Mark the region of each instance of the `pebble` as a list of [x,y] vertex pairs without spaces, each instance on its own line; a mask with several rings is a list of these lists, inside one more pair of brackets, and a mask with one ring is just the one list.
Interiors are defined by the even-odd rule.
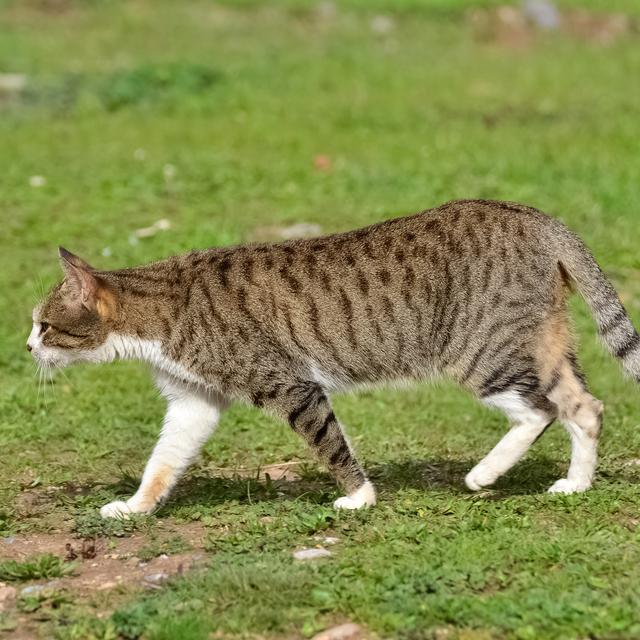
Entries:
[[280,235],[284,240],[291,239],[309,237],[319,235],[322,233],[322,228],[317,224],[300,222],[302,223],[297,223],[284,228],[280,229]]
[[45,177],[40,175],[34,175],[29,178],[29,183],[31,187],[37,188],[42,187],[46,185],[47,181]]
[[318,236],[322,233],[322,229],[319,224],[312,223],[300,222],[286,227],[276,226],[264,226],[255,228],[249,237],[250,240],[260,242],[278,240],[287,240],[299,238],[305,238]]
[[27,85],[27,75],[16,73],[4,73],[0,75],[0,92],[7,93],[20,93]]
[[17,538],[15,536],[11,536],[9,537],[4,537],[2,540],[4,544],[6,544],[10,545],[15,543]]
[[105,590],[110,589],[115,587],[119,584],[118,583],[114,581],[106,581],[97,587],[97,590]]
[[135,230],[133,235],[137,238],[145,238],[153,236],[159,231],[168,231],[171,227],[171,222],[167,219],[160,219],[153,223],[151,226]]
[[175,177],[176,173],[176,168],[174,165],[170,164],[165,164],[163,168],[163,173],[165,180],[169,181],[173,179]]
[[46,590],[56,589],[59,585],[59,580],[54,580],[44,584],[40,584],[30,585],[23,588],[20,593],[21,596],[25,596],[38,594]]
[[395,27],[395,23],[393,19],[389,16],[381,15],[373,17],[370,23],[370,27],[373,32],[379,34],[386,34],[391,32]]
[[161,583],[165,581],[169,578],[169,574],[165,572],[158,572],[160,573],[150,574],[145,576],[144,579],[145,581],[150,583],[155,584]]
[[306,548],[294,552],[293,557],[297,560],[305,561],[308,560],[313,560],[319,558],[331,556],[332,554],[329,550],[322,548]]
[[363,629],[358,625],[354,623],[345,623],[323,631],[313,636],[312,640],[358,640],[364,637],[363,634]]
[[561,20],[559,12],[554,3],[547,0],[524,0],[523,5],[523,14],[538,27],[547,30],[553,30],[558,29],[561,25]]
[[340,539],[336,537],[330,536],[314,536],[314,538],[313,539],[320,543],[327,545],[332,545],[336,544],[340,542]]

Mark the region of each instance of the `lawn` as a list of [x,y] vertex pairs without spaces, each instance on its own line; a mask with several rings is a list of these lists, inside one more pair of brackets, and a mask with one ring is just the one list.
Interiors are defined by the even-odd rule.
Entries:
[[[59,243],[103,269],[135,265],[198,247],[239,243],[277,234],[294,223],[318,224],[324,232],[348,229],[425,209],[455,198],[497,198],[527,202],[562,219],[586,240],[640,325],[640,157],[638,153],[640,88],[640,5],[634,0],[562,2],[566,27],[547,34],[500,20],[496,2],[393,0],[283,1],[5,0],[0,2],[0,73],[25,74],[24,89],[0,89],[0,288],[0,579],[17,592],[0,607],[0,638],[112,639],[305,638],[343,621],[358,623],[366,638],[448,639],[640,638],[640,393],[596,343],[593,323],[581,301],[573,305],[581,356],[594,393],[607,407],[598,478],[592,491],[576,496],[546,495],[545,489],[566,472],[569,442],[560,426],[550,429],[522,463],[490,490],[474,496],[464,488],[463,475],[496,443],[506,429],[505,420],[449,384],[372,391],[335,398],[336,409],[379,491],[379,506],[364,513],[335,513],[330,506],[339,492],[287,427],[247,407],[233,407],[172,499],[152,517],[105,523],[96,516],[99,505],[131,493],[159,430],[164,408],[144,367],[134,362],[72,369],[40,385],[26,347],[32,305],[61,276],[56,254]],[[317,545],[332,551],[330,556],[306,562],[293,559],[293,551]],[[135,232],[167,219],[170,229]]]

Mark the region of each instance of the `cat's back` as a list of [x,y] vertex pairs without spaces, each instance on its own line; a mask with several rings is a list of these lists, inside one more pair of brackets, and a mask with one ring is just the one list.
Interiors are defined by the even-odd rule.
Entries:
[[485,200],[457,200],[414,215],[393,219],[359,229],[330,235],[271,244],[251,244],[193,252],[175,259],[186,274],[195,274],[218,292],[233,293],[242,300],[251,292],[264,296],[268,290],[278,297],[290,297],[334,295],[348,289],[353,296],[380,295],[393,286],[412,288],[418,276],[446,284],[448,276],[465,269],[474,278],[478,271],[520,269],[545,263],[545,236],[556,222],[538,210],[516,203]]

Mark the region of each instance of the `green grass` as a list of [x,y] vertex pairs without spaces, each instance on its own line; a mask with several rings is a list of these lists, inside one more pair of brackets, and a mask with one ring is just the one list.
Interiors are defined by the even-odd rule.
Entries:
[[40,554],[23,561],[7,560],[0,562],[0,581],[15,582],[40,579],[45,578],[56,578],[65,576],[73,572],[75,568],[75,564],[66,562],[61,558],[50,553]]
[[[33,302],[60,277],[55,248],[60,243],[104,269],[134,265],[193,248],[242,242],[259,226],[315,222],[329,233],[432,207],[454,197],[501,198],[526,202],[560,217],[583,236],[618,287],[633,317],[640,323],[638,103],[640,99],[640,48],[636,29],[606,47],[558,34],[543,35],[531,48],[515,51],[477,41],[466,17],[469,1],[346,0],[327,13],[302,0],[253,1],[5,2],[0,3],[0,72],[26,73],[29,83],[21,98],[0,97],[1,219],[0,288],[0,536],[62,528],[83,536],[146,535],[148,556],[163,552],[154,539],[155,522],[167,518],[206,525],[207,566],[148,594],[133,595],[112,614],[98,620],[94,604],[71,597],[42,623],[45,635],[63,638],[206,638],[212,629],[225,638],[299,638],[348,618],[384,638],[520,638],[638,638],[640,465],[628,464],[640,456],[639,393],[595,342],[593,324],[581,301],[574,304],[581,354],[593,391],[608,406],[598,479],[591,493],[566,498],[543,493],[566,470],[570,446],[560,427],[550,430],[523,462],[483,496],[468,495],[462,477],[500,438],[506,422],[450,385],[374,391],[336,398],[336,409],[380,491],[380,506],[366,513],[336,514],[329,507],[338,493],[328,477],[311,462],[296,482],[215,477],[212,468],[258,467],[293,459],[309,460],[302,444],[283,426],[247,407],[233,407],[172,500],[152,518],[105,525],[95,514],[101,504],[130,493],[158,434],[163,408],[143,366],[133,363],[71,369],[39,391],[25,344]],[[339,538],[331,557],[309,564],[295,563],[290,553],[328,534]],[[572,2],[562,6],[624,11],[638,21],[640,10],[634,0]],[[171,220],[172,229],[130,244],[132,232],[163,217]],[[45,508],[24,512],[21,495],[54,486]],[[394,19],[389,34],[374,33],[370,21],[381,13]],[[314,168],[317,155],[330,157],[329,171]],[[45,186],[30,187],[31,176],[44,176]]]

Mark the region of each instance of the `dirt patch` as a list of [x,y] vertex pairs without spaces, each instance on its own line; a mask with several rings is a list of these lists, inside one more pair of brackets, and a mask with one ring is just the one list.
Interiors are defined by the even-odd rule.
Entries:
[[283,480],[288,481],[295,481],[301,479],[297,469],[304,462],[300,461],[281,463],[269,465],[257,468],[224,468],[208,466],[206,469],[212,472],[218,477],[229,478],[247,478],[256,479],[262,481],[266,480],[268,475],[270,480],[275,481]]
[[[20,594],[24,588],[46,586],[53,582],[56,590],[68,590],[79,596],[124,586],[135,586],[147,588],[157,588],[172,576],[180,575],[204,561],[204,527],[198,523],[179,524],[168,520],[159,521],[152,536],[137,532],[123,538],[76,539],[69,533],[37,533],[0,539],[0,560],[24,561],[36,555],[50,553],[74,563],[75,567],[73,574],[52,580],[33,580],[14,585]],[[181,551],[174,553],[169,550],[177,548]]]
[[59,577],[0,584],[1,600],[0,611],[12,624],[12,628],[7,628],[11,638],[28,639],[39,637],[39,624],[50,617],[50,611],[55,610],[57,601],[63,600],[78,603],[100,603],[99,617],[107,616],[135,592],[142,590],[161,589],[164,583],[205,563],[204,543],[205,529],[201,523],[180,523],[167,519],[157,522],[153,532],[134,532],[129,537],[84,539],[75,538],[71,532],[37,533],[0,538],[0,562],[5,560],[26,561],[37,555],[51,553],[73,564],[73,573]]

